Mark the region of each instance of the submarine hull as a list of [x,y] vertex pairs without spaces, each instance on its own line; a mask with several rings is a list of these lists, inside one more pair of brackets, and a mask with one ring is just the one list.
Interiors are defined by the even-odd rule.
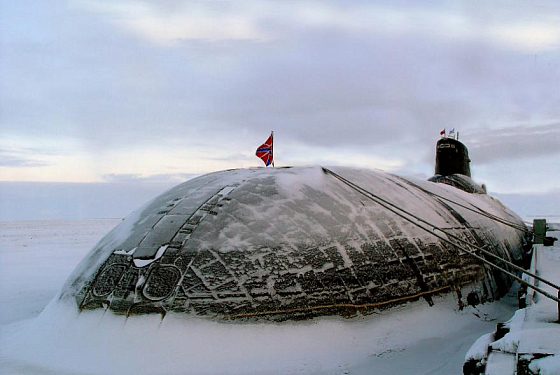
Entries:
[[[130,315],[152,313],[164,315],[171,313],[221,319],[239,319],[294,320],[330,315],[350,316],[365,314],[413,299],[424,298],[430,303],[433,293],[457,292],[460,305],[465,299],[460,290],[466,287],[478,301],[497,299],[509,288],[512,280],[486,266],[476,258],[407,220],[328,174],[321,167],[289,168],[232,170],[213,173],[188,181],[168,191],[132,214],[97,244],[75,270],[61,292],[60,299],[73,300],[80,309],[106,309],[118,314]],[[379,171],[347,168],[331,168],[339,175],[453,236],[514,262],[521,261],[525,234],[521,219],[495,199],[485,194],[469,193],[444,184],[396,176]],[[516,224],[517,229],[492,219]]]

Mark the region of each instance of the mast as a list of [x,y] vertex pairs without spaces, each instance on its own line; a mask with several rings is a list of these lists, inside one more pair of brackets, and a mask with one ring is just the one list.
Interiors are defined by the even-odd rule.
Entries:
[[274,137],[274,131],[271,131],[271,147],[272,161],[272,165],[274,169],[274,153],[273,149]]

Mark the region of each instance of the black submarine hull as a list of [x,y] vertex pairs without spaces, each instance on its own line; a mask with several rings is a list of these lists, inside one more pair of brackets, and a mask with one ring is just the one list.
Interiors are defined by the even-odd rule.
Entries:
[[[350,316],[365,314],[413,299],[424,298],[431,304],[430,295],[450,292],[457,293],[460,304],[467,303],[464,288],[479,301],[497,299],[507,291],[512,282],[508,277],[490,268],[476,258],[412,223],[354,190],[319,167],[232,170],[212,173],[186,182],[168,191],[128,217],[96,245],[71,275],[60,295],[60,299],[74,301],[79,309],[106,309],[118,314],[130,315],[152,313],[165,314],[172,313],[220,319],[241,319],[292,320],[331,315]],[[481,247],[512,262],[521,262],[526,233],[522,220],[497,200],[485,194],[469,193],[445,184],[400,177],[379,171],[345,168],[332,168],[336,173],[458,238]],[[515,223],[514,227],[502,223]]]

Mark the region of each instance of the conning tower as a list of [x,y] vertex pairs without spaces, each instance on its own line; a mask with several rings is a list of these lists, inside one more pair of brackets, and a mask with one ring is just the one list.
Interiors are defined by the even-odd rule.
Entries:
[[467,148],[464,144],[453,138],[442,138],[437,142],[436,151],[435,175],[450,176],[454,174],[459,174],[471,177],[470,166],[470,161]]

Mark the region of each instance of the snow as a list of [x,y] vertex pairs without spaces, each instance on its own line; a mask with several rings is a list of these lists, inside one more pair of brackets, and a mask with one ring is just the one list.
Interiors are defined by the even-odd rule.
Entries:
[[[528,304],[526,308],[517,310],[512,318],[505,325],[510,331],[502,338],[494,342],[486,343],[491,347],[492,351],[487,360],[488,364],[486,370],[489,375],[498,369],[504,370],[504,366],[509,366],[511,361],[516,356],[524,356],[545,355],[545,357],[531,360],[528,368],[536,374],[560,374],[560,325],[557,321],[558,317],[558,309],[557,302],[553,301],[530,290],[528,294]],[[533,245],[534,254],[531,269],[545,279],[557,285],[560,284],[560,245],[555,242],[556,246],[546,247],[542,245]],[[467,353],[466,360],[484,358],[484,344],[492,334],[488,334],[481,337]],[[550,294],[556,295],[557,291],[549,285],[537,281],[536,284]],[[547,236],[560,237],[560,231],[548,231]],[[556,228],[557,224],[552,223],[548,228]]]
[[[558,307],[556,302],[537,294],[530,305],[518,314],[523,317],[522,324],[517,324],[504,338],[493,344],[505,350],[517,349],[518,353],[538,353],[553,354],[552,359],[535,361],[534,367],[538,367],[542,373],[560,373],[560,368],[558,360],[560,356],[560,324],[556,323],[558,316]],[[560,286],[560,247],[556,242],[557,246],[547,247],[535,244],[534,249],[537,253],[535,268],[540,276]],[[539,283],[539,287],[553,295],[557,295],[558,291],[543,283]],[[548,232],[547,235],[559,237],[560,232]]]
[[[516,303],[513,298],[459,311],[453,295],[434,298],[435,306],[430,307],[422,300],[364,317],[348,319],[338,318],[324,318],[296,323],[224,323],[168,314],[163,320],[158,316],[115,316],[111,312],[91,311],[78,313],[74,305],[58,301],[46,305],[57,294],[67,276],[94,244],[121,220],[80,220],[82,221],[0,222],[0,325],[0,369],[7,374],[100,374],[108,373],[141,374],[369,374],[373,372],[381,374],[413,373],[418,374],[443,374],[460,373],[466,352],[477,337],[493,329],[497,321],[508,320]],[[546,360],[539,360],[539,366],[548,366]]]
[[[360,194],[319,167],[298,167],[294,168],[230,170],[205,175],[171,189],[125,219],[123,223],[97,244],[76,269],[61,292],[61,298],[83,302],[88,289],[98,271],[112,254],[132,254],[133,264],[150,267],[165,250],[168,243],[170,249],[181,247],[181,253],[209,254],[207,259],[200,256],[191,267],[195,275],[213,288],[232,280],[241,288],[239,277],[266,282],[268,294],[273,296],[275,283],[281,286],[283,276],[274,273],[288,271],[290,276],[324,269],[328,262],[340,258],[346,270],[363,262],[363,243],[388,243],[392,240],[401,241],[423,257],[434,243],[439,248],[445,248],[428,228],[420,228]],[[378,171],[336,167],[336,172],[433,224],[463,238],[468,238],[472,231],[462,229],[461,221],[428,192],[436,194],[471,207],[479,207],[495,215],[521,221],[490,198],[480,194],[469,194],[446,185],[414,180],[413,184],[423,186],[425,192],[412,185],[410,181]],[[521,232],[497,224],[488,218],[456,205],[455,211],[467,219],[483,238],[490,237],[496,251],[519,251]],[[412,281],[397,288],[381,286],[398,296],[420,290],[413,276]],[[318,258],[316,269],[310,270],[307,249],[321,256],[327,250],[335,249],[334,256]],[[308,294],[302,297],[321,305],[330,304],[328,292],[311,298]],[[387,259],[398,256],[389,246],[379,246],[379,254]],[[211,262],[221,262],[224,272],[201,271],[211,266]],[[212,313],[224,313],[219,301],[214,301]],[[433,289],[439,288],[445,279],[432,277]],[[370,278],[364,278],[363,285],[370,289],[376,286]],[[233,268],[221,259],[241,259]],[[237,307],[248,301],[253,305],[249,292],[245,292],[246,301],[239,299]],[[142,296],[133,296],[134,303],[142,303]],[[436,259],[427,261],[437,270]],[[358,298],[349,291],[345,299]],[[265,311],[277,311],[276,306]]]
[[[140,268],[145,267],[150,264],[156,261],[162,257],[164,253],[168,246],[167,244],[161,246],[156,253],[156,254],[153,259],[146,259],[148,260],[140,259],[134,259],[133,261],[135,266]],[[128,252],[124,252],[124,254],[128,255],[132,255],[134,252],[135,248]],[[115,254],[117,253],[116,251]]]
[[559,348],[560,332],[560,327],[549,326],[543,326],[542,328],[530,329],[521,329],[517,331],[512,331],[503,338],[491,344],[493,349],[514,354],[518,352],[523,353],[555,353],[560,354]]
[[56,220],[48,221],[0,222],[0,300],[2,304],[0,311],[0,324],[4,325],[11,322],[36,316],[55,295],[70,273],[93,245],[106,233],[122,221],[119,219],[102,219],[100,220],[84,220],[68,221]]
[[[0,267],[0,367],[4,373],[164,374],[317,374],[347,374],[394,373],[436,374],[460,373],[466,351],[481,334],[492,330],[497,320],[504,321],[511,316],[516,301],[511,299],[459,311],[453,294],[434,298],[435,306],[431,307],[421,300],[363,317],[352,318],[326,317],[300,322],[227,323],[170,313],[165,316],[118,316],[109,311],[78,311],[72,298],[60,298],[59,289],[71,297],[94,274],[109,252],[137,256],[139,251],[145,252],[133,261],[152,263],[166,251],[167,244],[158,244],[151,259],[149,247],[137,247],[148,229],[155,228],[168,212],[177,216],[197,213],[203,203],[214,197],[225,205],[237,205],[234,211],[241,220],[227,222],[228,214],[207,217],[212,222],[190,246],[201,246],[209,241],[222,252],[272,242],[278,238],[289,248],[336,231],[350,244],[357,243],[370,232],[378,230],[374,218],[384,210],[372,204],[360,204],[362,197],[349,193],[347,187],[317,167],[277,170],[269,169],[225,171],[203,176],[176,187],[153,200],[123,220],[104,220],[49,222],[1,222]],[[336,172],[375,191],[382,191],[394,202],[442,227],[454,222],[448,213],[439,214],[441,206],[397,177],[336,167]],[[497,215],[505,213],[490,198],[470,195],[445,185],[436,185],[414,180],[416,184],[465,205],[476,206]],[[456,210],[475,224],[492,225],[489,220],[456,206]],[[404,223],[397,223],[404,233],[413,232],[415,238],[430,236]],[[336,242],[347,265],[352,263],[342,243]],[[301,205],[314,214],[312,218],[299,214]],[[317,199],[317,191],[326,192],[330,199]],[[507,229],[504,241],[519,234]],[[121,224],[98,242],[101,237],[117,224]],[[245,183],[258,178],[259,184]],[[309,270],[305,264],[298,272]],[[255,259],[263,254],[254,252]]]
[[488,362],[484,374],[487,375],[515,375],[515,357],[512,355],[500,352],[492,352],[489,357]]
[[486,358],[489,344],[494,341],[494,333],[489,333],[484,335],[477,339],[466,354],[465,359],[472,359],[480,361]]
[[560,372],[560,355],[555,355],[534,360],[530,363],[529,368],[533,373],[543,375],[558,375]]

